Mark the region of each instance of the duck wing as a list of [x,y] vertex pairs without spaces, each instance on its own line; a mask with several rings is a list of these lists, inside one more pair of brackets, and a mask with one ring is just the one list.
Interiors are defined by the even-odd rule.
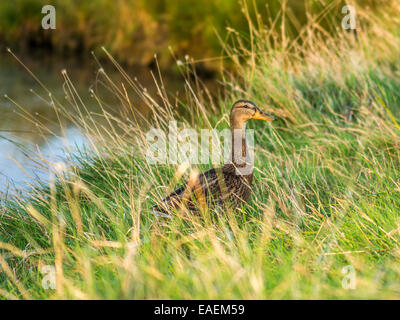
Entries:
[[221,193],[218,171],[223,168],[213,168],[200,174],[196,177],[185,182],[185,184],[175,190],[162,200],[159,206],[152,207],[152,212],[158,215],[165,216],[169,209],[175,209],[184,204],[191,210],[194,210],[196,205],[192,200],[194,194],[197,201],[201,202],[213,195]]

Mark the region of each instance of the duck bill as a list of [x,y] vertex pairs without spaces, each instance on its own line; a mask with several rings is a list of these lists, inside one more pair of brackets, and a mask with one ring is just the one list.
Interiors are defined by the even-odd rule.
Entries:
[[277,119],[278,118],[274,116],[266,113],[259,109],[258,109],[253,117],[253,119],[255,119],[267,121],[272,121]]

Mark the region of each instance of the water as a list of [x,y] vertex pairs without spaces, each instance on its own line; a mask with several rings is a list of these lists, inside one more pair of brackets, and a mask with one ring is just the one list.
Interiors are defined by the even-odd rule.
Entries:
[[[45,181],[49,175],[48,170],[31,159],[24,150],[33,150],[40,153],[42,159],[41,163],[62,161],[65,156],[65,146],[80,147],[85,144],[85,136],[71,122],[65,121],[65,137],[60,138],[61,134],[59,123],[52,106],[42,99],[49,100],[48,94],[22,66],[10,55],[0,55],[0,195],[15,187],[20,189],[25,187],[36,178]],[[99,109],[95,99],[90,97],[89,88],[94,85],[97,71],[99,67],[94,61],[64,60],[39,56],[35,58],[29,57],[20,58],[29,68],[52,93],[55,98],[61,101],[66,98],[63,89],[64,81],[60,71],[66,69],[77,90],[82,97],[87,108],[94,111]],[[127,71],[131,77],[135,77],[151,91],[155,89],[149,70],[145,68],[134,68]],[[34,122],[38,121],[54,133],[52,134],[40,131]],[[23,111],[5,97],[5,94],[21,106]],[[182,84],[173,78],[174,87],[178,87]],[[107,69],[107,73],[112,77],[121,75],[114,74]],[[33,120],[26,119],[25,111]],[[109,103],[113,103],[111,98]]]

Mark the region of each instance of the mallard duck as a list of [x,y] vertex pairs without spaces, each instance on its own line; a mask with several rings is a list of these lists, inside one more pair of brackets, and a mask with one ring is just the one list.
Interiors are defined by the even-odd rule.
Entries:
[[251,193],[251,189],[253,178],[253,167],[249,159],[246,143],[245,128],[246,120],[255,119],[269,121],[277,119],[275,116],[267,114],[258,108],[255,103],[248,100],[238,100],[233,105],[230,114],[230,126],[232,139],[231,160],[220,168],[214,168],[199,174],[192,174],[188,181],[182,186],[174,191],[162,200],[160,204],[152,208],[152,212],[157,215],[167,217],[170,210],[185,207],[193,212],[198,212],[199,209],[205,209],[205,206],[229,204],[234,209],[239,207],[249,199]]

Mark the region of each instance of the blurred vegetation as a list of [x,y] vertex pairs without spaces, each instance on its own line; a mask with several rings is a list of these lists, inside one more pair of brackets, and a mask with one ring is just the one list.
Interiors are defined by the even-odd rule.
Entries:
[[[40,12],[43,6],[49,3],[45,0],[14,0],[0,2],[0,41],[13,48],[30,51],[34,48],[45,48],[59,54],[87,53],[104,45],[121,63],[148,65],[153,61],[154,53],[158,54],[161,63],[164,67],[171,62],[172,56],[169,51],[169,45],[178,57],[188,54],[195,59],[210,58],[204,60],[205,66],[214,67],[218,65],[219,60],[211,58],[221,56],[221,40],[228,41],[233,33],[240,32],[245,42],[249,34],[249,26],[245,11],[259,24],[265,25],[267,30],[274,29],[279,30],[282,20],[285,19],[284,36],[296,37],[302,29],[312,22],[308,18],[320,12],[318,24],[329,32],[339,28],[342,17],[341,9],[344,4],[343,0],[334,1],[318,0],[250,0],[246,1],[236,0],[205,0],[201,1],[189,0],[184,1],[172,0],[95,0],[87,1],[73,0],[67,1],[55,0],[51,2],[56,8],[57,30],[42,30],[41,21],[44,15]],[[381,6],[391,1],[382,0],[355,0],[363,6]],[[283,7],[286,11],[281,15]]]

